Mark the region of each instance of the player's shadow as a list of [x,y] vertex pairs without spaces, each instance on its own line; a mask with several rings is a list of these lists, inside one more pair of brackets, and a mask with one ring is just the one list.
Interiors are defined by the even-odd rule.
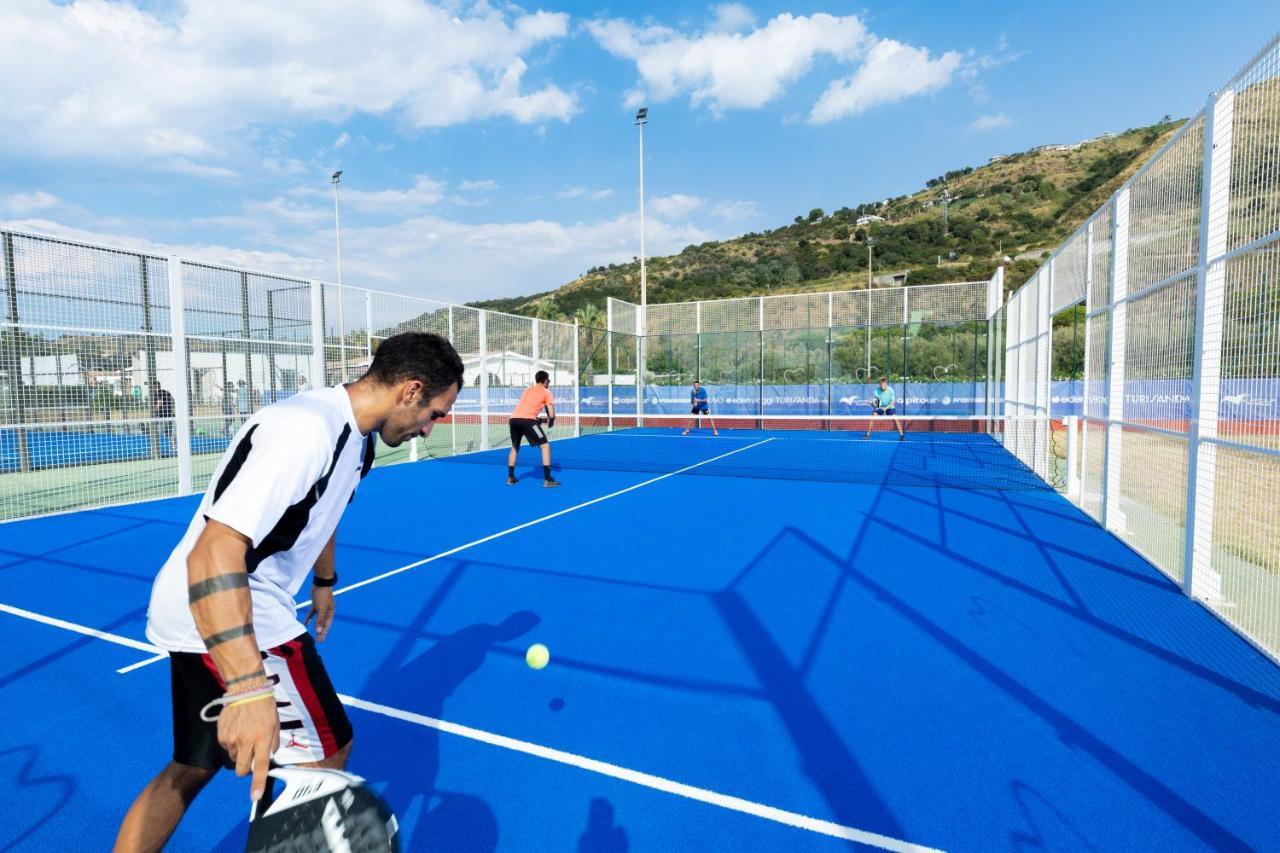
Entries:
[[587,827],[579,838],[577,849],[579,853],[629,853],[629,839],[624,827],[616,823],[615,809],[608,799],[601,797],[595,797],[590,802]]
[[[497,848],[499,830],[494,812],[486,802],[468,794],[440,790],[437,783],[440,772],[440,732],[432,727],[360,716],[361,727],[388,730],[362,739],[357,731],[356,761],[352,765],[369,778],[390,780],[382,792],[389,805],[402,819],[404,849],[490,851]],[[411,651],[417,632],[428,620],[435,603],[430,601],[415,623],[366,683],[364,695],[382,703],[437,719],[444,717],[445,702],[457,688],[481,667],[490,651],[531,631],[541,620],[534,612],[515,612],[496,624],[478,623],[448,634],[426,650],[406,658],[398,657]]]
[[34,745],[0,750],[0,778],[12,779],[10,791],[20,787],[23,791],[10,799],[22,802],[0,826],[0,849],[7,850],[16,849],[25,842],[31,841],[40,829],[67,806],[76,788],[72,778],[64,774],[50,775],[36,775],[34,769],[40,756],[38,750]]

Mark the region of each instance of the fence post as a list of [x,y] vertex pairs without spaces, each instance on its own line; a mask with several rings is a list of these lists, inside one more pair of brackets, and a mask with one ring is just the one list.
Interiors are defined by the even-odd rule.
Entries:
[[366,340],[366,351],[371,363],[374,352],[372,330],[373,326],[372,319],[372,291],[366,290],[364,294],[365,308]]
[[480,310],[478,316],[479,360],[480,376],[480,429],[481,449],[489,450],[489,411],[488,400],[489,382],[487,362],[487,311]]
[[[25,407],[23,375],[24,357],[20,344],[19,308],[17,296],[16,265],[12,233],[3,232],[3,256],[8,326],[5,336],[5,366],[11,394],[20,471],[25,473],[32,469],[29,449]],[[33,388],[35,381],[35,359],[32,355]]]
[[643,426],[644,403],[643,394],[643,386],[644,346],[646,339],[645,334],[647,330],[645,314],[645,307],[636,305],[635,310],[636,356],[636,375],[635,379],[636,407],[636,426]]
[[836,297],[835,292],[827,292],[827,415],[836,415],[836,393],[834,372],[835,374],[835,355],[832,351],[835,346],[835,341],[832,341],[831,330],[836,326]]
[[1189,448],[1183,588],[1186,594],[1212,602],[1222,602],[1222,576],[1212,567],[1212,542],[1215,508],[1217,439],[1221,382],[1221,369],[1226,281],[1226,262],[1213,260],[1225,253],[1230,212],[1230,181],[1235,91],[1229,89],[1211,96],[1205,108],[1204,157],[1197,278],[1194,365],[1192,383],[1193,412],[1189,428]]
[[1126,185],[1115,197],[1112,225],[1113,262],[1110,274],[1110,287],[1111,315],[1108,332],[1108,387],[1107,432],[1104,467],[1103,525],[1105,529],[1120,533],[1127,532],[1127,523],[1120,505],[1120,482],[1122,471],[1122,449],[1125,387],[1125,352],[1127,304],[1121,301],[1127,294],[1128,249],[1130,198],[1130,190]]
[[[450,431],[451,453],[457,455],[458,422],[456,413],[453,413],[450,419]],[[450,305],[447,309],[447,323],[448,339],[453,346],[457,349],[457,342],[455,338],[454,323],[454,306]]]
[[[765,414],[764,403],[764,368],[765,354],[764,331],[764,308],[763,297],[758,297],[757,301],[758,305],[758,336],[759,348],[758,393],[758,414],[762,418]],[[760,425],[763,430],[764,425],[762,421]]]
[[1068,498],[1075,498],[1079,496],[1080,483],[1078,472],[1079,445],[1077,432],[1079,420],[1075,415],[1068,415],[1064,417],[1065,441],[1066,483],[1066,491]]
[[310,283],[310,310],[312,355],[310,368],[312,377],[311,388],[328,388],[328,379],[326,366],[323,292],[321,282],[313,280]]
[[614,368],[613,341],[612,337],[613,329],[613,301],[610,296],[606,301],[606,356],[608,380],[607,390],[606,413],[609,431],[613,430],[613,400],[615,383]]
[[[1034,383],[1034,403],[1037,414],[1050,418],[1052,414],[1050,396],[1052,333],[1052,295],[1057,259],[1055,255],[1043,269],[1040,285],[1037,291],[1038,300],[1037,311],[1037,335],[1035,347],[1036,361]],[[1049,457],[1051,449],[1049,432],[1044,432],[1042,439],[1044,445],[1038,459],[1043,468],[1041,476],[1048,480],[1050,469]],[[1042,434],[1037,430],[1037,437]]]
[[573,352],[573,371],[574,381],[573,385],[574,399],[574,437],[581,436],[581,422],[582,418],[580,405],[581,395],[580,386],[581,382],[580,365],[580,327],[579,320],[575,317],[574,321]]
[[[1085,315],[1084,322],[1085,327],[1083,356],[1081,417],[1080,422],[1080,454],[1082,461],[1088,458],[1089,419],[1092,413],[1091,398],[1091,389],[1092,373],[1090,365],[1091,342],[1090,319],[1093,308],[1093,263],[1095,238],[1094,233],[1097,218],[1095,214],[1085,227],[1084,298]],[[1082,481],[1079,501],[1083,506],[1084,498]]]
[[178,466],[177,495],[190,495],[193,491],[191,432],[192,408],[190,394],[190,372],[188,368],[188,350],[185,326],[183,267],[181,258],[170,256],[168,260],[168,275],[170,314],[170,322],[175,380],[174,387],[175,444]]

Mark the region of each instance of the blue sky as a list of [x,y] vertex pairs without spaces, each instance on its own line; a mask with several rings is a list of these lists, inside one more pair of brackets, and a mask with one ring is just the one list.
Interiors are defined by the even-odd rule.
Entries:
[[408,0],[187,1],[8,0],[0,42],[0,73],[9,83],[0,135],[0,222],[16,227],[333,280],[332,170],[342,169],[344,281],[458,301],[550,290],[597,264],[628,260],[638,252],[636,104],[651,108],[645,141],[648,251],[660,255],[697,243],[784,224],[815,206],[828,210],[913,191],[939,173],[1044,143],[1073,141],[1192,112],[1280,28],[1280,4],[1232,0],[1229,14],[1205,14],[1205,4],[1189,2],[1089,2],[697,3],[515,6]]

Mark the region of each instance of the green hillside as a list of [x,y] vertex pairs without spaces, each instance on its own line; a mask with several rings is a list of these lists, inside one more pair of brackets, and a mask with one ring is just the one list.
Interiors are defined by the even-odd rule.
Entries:
[[[1006,279],[1010,288],[1018,286],[1039,266],[1041,255],[1063,240],[1171,136],[1182,121],[1164,121],[1071,146],[1049,146],[1004,157],[980,167],[962,168],[930,180],[924,190],[887,200],[861,203],[830,212],[815,209],[796,216],[791,224],[726,240],[688,246],[676,255],[648,259],[648,299],[652,303],[791,292],[866,288],[869,232],[873,240],[876,286],[901,282],[923,284],[988,278],[1005,255],[1014,258]],[[550,292],[473,303],[482,307],[552,319],[576,315],[588,306],[602,306],[607,295],[638,302],[639,264],[635,262],[594,267],[584,275]],[[859,226],[856,220],[865,214],[884,218]]]

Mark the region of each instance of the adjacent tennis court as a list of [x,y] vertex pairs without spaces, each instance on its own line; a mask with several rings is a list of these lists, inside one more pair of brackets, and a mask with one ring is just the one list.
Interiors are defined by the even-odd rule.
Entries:
[[[505,487],[505,462],[492,451],[374,469],[340,527],[338,621],[321,651],[357,730],[351,768],[369,778],[400,816],[407,848],[452,850],[1263,849],[1275,843],[1280,804],[1270,793],[1280,758],[1280,670],[1169,579],[1024,468],[1007,446],[1026,439],[1011,418],[977,429],[846,430],[833,423],[721,423],[719,437],[648,419],[597,432],[556,427],[553,449],[563,489],[542,490],[534,456],[522,457],[519,486]],[[169,757],[168,670],[142,639],[149,584],[199,500],[185,497],[0,525],[0,783],[6,804],[0,849],[105,849],[133,795]],[[170,849],[239,849],[246,829],[247,782],[222,773],[196,803]],[[525,666],[524,649],[538,641],[550,647],[552,663],[540,672]]]

